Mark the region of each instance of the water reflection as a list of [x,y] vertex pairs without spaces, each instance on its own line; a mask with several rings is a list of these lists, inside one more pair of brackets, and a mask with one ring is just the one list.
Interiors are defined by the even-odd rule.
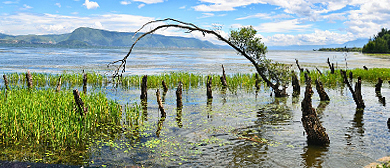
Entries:
[[386,102],[385,97],[382,96],[381,92],[376,92],[376,97],[378,98],[378,102],[384,106],[386,106]]
[[303,164],[306,167],[322,167],[322,165],[324,162],[323,156],[327,154],[329,146],[320,146],[310,145],[303,148],[304,153],[300,154],[304,161]]
[[148,103],[146,99],[142,99],[144,100],[141,100],[142,112],[142,119],[143,121],[147,121],[148,119],[148,111],[147,113],[148,107],[147,108],[148,104]]
[[351,121],[352,125],[347,131],[348,133],[345,134],[345,138],[347,142],[347,145],[355,145],[353,142],[354,139],[352,138],[358,138],[360,143],[364,141],[360,139],[364,136],[365,131],[363,119],[364,109],[356,109],[353,120]]
[[317,107],[316,110],[317,114],[319,118],[322,118],[323,113],[328,105],[329,105],[330,102],[328,101],[320,101],[320,102]]
[[212,103],[213,99],[211,98],[209,99],[207,99],[207,108],[206,106],[207,110],[207,118],[212,118],[212,114],[211,116],[212,112]]

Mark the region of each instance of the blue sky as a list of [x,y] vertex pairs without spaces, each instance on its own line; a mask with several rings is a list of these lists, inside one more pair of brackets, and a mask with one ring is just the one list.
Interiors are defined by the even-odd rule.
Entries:
[[[325,1],[315,0],[41,0],[37,1],[27,0],[0,0],[0,33],[14,35],[37,34],[58,34],[69,33],[79,27],[89,27],[103,29],[112,31],[133,32],[149,21],[158,19],[171,18],[193,23],[201,27],[211,29],[217,29],[223,36],[227,36],[229,31],[238,27],[252,25],[258,32],[258,36],[263,38],[264,43],[269,46],[298,45],[320,45],[342,43],[360,38],[369,38],[378,32],[382,27],[390,28],[390,0],[329,0]],[[189,34],[179,30],[169,29],[157,32],[161,34],[179,36],[193,37],[221,44],[212,36],[203,37],[200,33]]]

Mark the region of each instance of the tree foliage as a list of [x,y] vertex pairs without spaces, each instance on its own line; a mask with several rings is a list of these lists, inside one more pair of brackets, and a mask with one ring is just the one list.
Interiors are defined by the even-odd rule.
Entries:
[[[231,30],[229,36],[229,41],[240,49],[253,59],[260,68],[260,72],[269,78],[273,82],[275,82],[277,86],[282,85],[284,89],[289,82],[290,72],[289,67],[284,64],[278,63],[266,58],[267,48],[262,41],[261,43],[262,38],[256,37],[257,31],[251,26],[243,27],[236,30]],[[240,54],[242,53],[237,53]]]
[[386,29],[387,28],[382,28],[382,30],[376,35],[375,35],[373,39],[369,39],[371,40],[365,45],[364,46],[362,52],[365,53],[390,53],[390,30]]

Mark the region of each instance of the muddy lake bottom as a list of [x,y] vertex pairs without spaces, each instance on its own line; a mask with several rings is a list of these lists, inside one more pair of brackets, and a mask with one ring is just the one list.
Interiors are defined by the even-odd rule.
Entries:
[[[163,97],[165,109],[167,113],[165,120],[161,120],[155,94],[156,89],[150,88],[148,92],[147,106],[141,104],[139,97],[140,92],[138,88],[124,89],[110,87],[95,89],[89,88],[90,92],[101,90],[106,93],[109,98],[115,100],[123,105],[130,104],[137,104],[141,109],[138,129],[131,130],[137,132],[138,138],[126,136],[125,133],[108,134],[90,141],[90,145],[86,151],[88,154],[72,160],[63,160],[61,164],[81,166],[102,167],[142,166],[149,167],[363,167],[382,157],[390,155],[389,139],[390,133],[386,123],[389,116],[387,107],[380,103],[375,95],[374,84],[370,83],[363,83],[362,92],[367,107],[362,112],[357,110],[348,88],[326,89],[330,97],[331,101],[325,104],[320,102],[316,92],[313,96],[313,106],[317,111],[319,117],[329,136],[331,144],[325,147],[307,146],[306,137],[301,121],[301,103],[304,91],[303,86],[299,97],[275,98],[271,95],[271,90],[263,87],[257,92],[251,89],[238,89],[237,91],[223,90],[217,87],[213,88],[214,99],[207,100],[205,87],[183,89],[183,108],[181,112],[177,110],[175,90],[171,89]],[[11,161],[35,161],[3,155],[2,158]],[[390,93],[390,86],[385,84],[382,90],[382,95],[387,98]],[[259,141],[252,141],[247,138],[257,139]],[[6,146],[0,150],[7,150]],[[51,160],[49,155],[46,161]]]

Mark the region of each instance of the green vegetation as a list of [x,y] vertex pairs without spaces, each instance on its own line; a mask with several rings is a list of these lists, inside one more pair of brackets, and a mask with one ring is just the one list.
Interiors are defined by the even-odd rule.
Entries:
[[[0,43],[23,44],[44,44],[66,46],[73,46],[77,47],[90,46],[115,46],[120,47],[125,46],[129,46],[133,43],[135,39],[141,35],[141,33],[137,34],[134,39],[135,33],[109,31],[89,28],[83,27],[75,29],[72,33],[57,35],[27,35],[13,36],[2,34],[0,34]],[[138,47],[144,47],[167,48],[222,48],[207,41],[202,41],[194,38],[174,37],[155,34],[147,38],[143,39],[138,42]]]
[[374,38],[369,40],[369,42],[365,45],[364,46],[362,50],[363,53],[390,53],[390,30],[386,29],[387,28],[382,28],[382,29],[378,34],[374,36]]
[[[363,81],[371,82],[373,83],[377,82],[378,78],[380,78],[385,81],[390,79],[390,69],[388,68],[373,68],[367,70],[361,69],[357,69],[347,70],[347,74],[348,76],[351,71],[353,74],[353,78],[361,77]],[[320,79],[323,84],[328,87],[334,87],[338,86],[343,83],[343,79],[341,75],[339,70],[336,70],[334,74],[331,74],[329,70],[323,73],[325,75],[322,75],[316,71],[311,71],[309,75],[312,79],[313,84],[316,79]],[[305,82],[304,81],[304,72],[302,72],[300,76],[301,78],[301,83]]]
[[343,47],[345,48],[340,47],[342,48],[321,48],[317,50],[320,51],[326,51],[341,52],[362,52],[362,48],[355,47],[349,48]]

